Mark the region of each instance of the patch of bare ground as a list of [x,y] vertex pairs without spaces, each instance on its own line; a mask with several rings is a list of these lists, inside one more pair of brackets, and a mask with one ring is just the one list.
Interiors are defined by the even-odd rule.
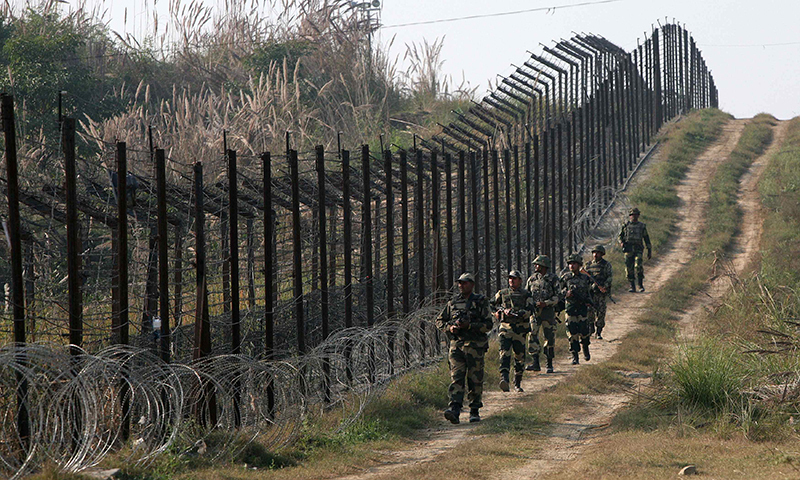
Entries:
[[[758,181],[770,158],[780,147],[785,137],[787,122],[780,122],[774,129],[774,138],[771,145],[751,166],[740,182],[737,202],[742,210],[742,221],[740,230],[735,237],[731,252],[724,264],[720,264],[706,289],[694,296],[678,320],[682,340],[690,339],[695,335],[696,321],[705,309],[714,308],[732,286],[732,279],[758,259],[763,220],[757,188]],[[726,125],[723,135],[718,142],[707,150],[692,167],[678,189],[678,194],[681,199],[680,219],[678,225],[679,234],[670,251],[660,259],[659,266],[653,270],[658,277],[655,281],[660,286],[678,271],[690,258],[683,252],[691,252],[699,240],[704,220],[704,211],[709,199],[709,182],[713,175],[715,165],[729,155],[746,122],[741,120],[735,120]],[[545,459],[533,468],[533,462],[515,472],[524,478],[536,478],[548,472],[560,471],[564,464],[557,458],[564,454],[556,453],[552,462]],[[599,436],[593,436],[592,431],[585,428],[572,433],[579,436],[575,441],[564,446],[574,460],[582,451],[592,445]],[[600,409],[599,416],[593,412],[591,416],[595,423],[601,425],[609,422],[617,410],[629,401],[630,395],[622,393],[605,397],[613,397],[612,408]],[[556,442],[556,451],[560,448],[560,442]],[[647,297],[636,294],[639,299]]]
[[[727,158],[735,147],[747,120],[731,120],[725,126],[719,139],[703,153],[691,167],[676,191],[680,199],[679,218],[674,240],[666,253],[648,263],[646,269],[646,284],[648,291],[644,293],[626,293],[619,296],[616,304],[609,304],[608,313],[609,322],[604,331],[604,340],[593,340],[591,364],[602,362],[614,355],[622,337],[636,327],[640,311],[645,307],[651,293],[657,291],[688,262],[688,255],[699,242],[705,210],[708,203],[709,183],[716,165]],[[560,417],[542,440],[545,448],[527,453],[523,466],[501,473],[512,478],[536,478],[551,472],[559,471],[568,462],[576,458],[591,441],[592,433],[608,425],[615,412],[629,401],[629,393],[580,396],[582,402]],[[471,438],[474,424],[449,425],[443,419],[441,426],[425,433],[425,440],[419,441],[410,449],[384,453],[385,462],[354,475],[342,477],[351,480],[394,478],[418,478],[419,466],[435,460]],[[488,418],[517,404],[528,395],[546,390],[576,372],[580,366],[572,366],[567,358],[557,357],[555,361],[555,374],[526,374],[523,384],[526,393],[516,394],[491,391],[484,394],[483,418]],[[754,185],[766,161],[762,156],[744,181],[740,201],[745,212],[742,247],[737,247],[737,256],[748,259],[755,255],[758,242],[750,238],[759,234],[761,222],[757,211],[758,201]],[[624,200],[616,203],[604,222],[599,225],[592,238],[600,243],[612,243],[628,207]],[[640,181],[648,175],[649,165],[659,161],[661,152],[657,149],[641,169],[634,182]],[[779,145],[783,126],[778,129],[774,145]],[[632,374],[636,383],[647,381]],[[737,260],[746,264],[748,260]]]

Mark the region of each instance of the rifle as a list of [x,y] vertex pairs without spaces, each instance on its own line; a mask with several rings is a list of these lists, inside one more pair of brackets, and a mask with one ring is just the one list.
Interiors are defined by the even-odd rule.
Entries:
[[[597,287],[601,287],[601,286],[592,275],[588,273],[585,269],[586,268],[581,268],[581,272],[587,275]],[[613,298],[610,293],[609,291],[606,297],[610,300],[615,304],[617,303]]]

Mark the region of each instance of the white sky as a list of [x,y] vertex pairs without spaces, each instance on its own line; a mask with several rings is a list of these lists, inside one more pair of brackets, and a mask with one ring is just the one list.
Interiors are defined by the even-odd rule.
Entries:
[[[525,50],[541,51],[540,43],[550,44],[555,40],[572,37],[572,31],[600,34],[628,51],[635,47],[637,38],[643,39],[656,20],[675,19],[685,25],[700,47],[718,86],[721,108],[739,117],[748,117],[763,111],[783,119],[800,115],[800,29],[797,25],[800,14],[800,1],[794,0],[622,0],[618,2],[486,18],[391,28],[399,24],[582,3],[588,0],[382,0],[382,28],[377,36],[380,41],[387,42],[394,38],[392,53],[402,59],[406,44],[444,37],[442,54],[444,71],[458,85],[463,77],[482,94],[497,74],[509,75],[514,70],[510,63],[519,65],[529,57]],[[106,3],[111,29],[133,31],[134,12],[142,12],[146,1],[151,9],[153,0],[113,0]],[[122,21],[126,6],[128,10],[127,28]],[[166,8],[166,0],[161,0],[158,9]],[[147,20],[138,15],[138,22]]]

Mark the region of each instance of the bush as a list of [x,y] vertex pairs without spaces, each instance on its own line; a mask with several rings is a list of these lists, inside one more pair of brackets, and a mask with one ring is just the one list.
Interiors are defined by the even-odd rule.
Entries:
[[746,374],[738,351],[729,345],[710,339],[696,346],[685,346],[680,350],[677,360],[671,365],[672,379],[675,394],[683,405],[712,412],[727,412],[740,403],[743,389],[746,384]]

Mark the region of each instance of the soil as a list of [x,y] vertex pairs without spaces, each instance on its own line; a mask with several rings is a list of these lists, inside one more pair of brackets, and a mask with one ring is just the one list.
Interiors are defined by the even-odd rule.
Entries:
[[[617,304],[609,303],[604,340],[592,340],[592,363],[604,362],[614,354],[624,335],[636,327],[639,315],[653,292],[657,291],[680,270],[699,241],[709,194],[709,182],[717,165],[728,157],[738,140],[748,120],[731,120],[725,126],[719,139],[703,153],[691,167],[676,191],[680,199],[679,218],[673,241],[666,252],[659,257],[645,263],[645,293],[624,293],[615,298]],[[593,440],[591,433],[608,424],[616,411],[630,400],[628,393],[585,396],[583,406],[560,418],[544,440],[548,447],[541,453],[534,453],[526,463],[499,475],[511,478],[539,478],[564,467],[564,463],[577,457]],[[357,474],[339,478],[353,480],[396,478],[409,478],[404,470],[408,467],[432,461],[472,437],[473,424],[463,423],[455,427],[442,419],[442,425],[423,433],[426,438],[405,451],[383,452],[386,462]],[[730,264],[739,273],[757,257],[762,222],[756,185],[769,157],[784,139],[786,125],[784,121],[775,127],[775,138],[769,150],[755,162],[741,182],[739,200],[743,212],[742,231],[737,235]],[[484,406],[480,414],[485,418],[512,407],[527,395],[547,389],[575,372],[581,366],[573,366],[567,357],[557,355],[554,364],[556,373],[550,374],[527,372],[522,384],[525,394],[504,393],[490,388],[484,394]],[[727,274],[715,277],[707,292],[696,295],[681,318],[681,329],[689,336],[693,334],[693,321],[703,308],[709,308],[730,288],[731,282]],[[593,233],[593,241],[608,244],[612,243],[629,206],[622,197]],[[657,148],[632,181],[631,186],[648,177],[650,166],[662,160],[662,152]],[[647,381],[646,375],[632,375],[638,383]],[[615,272],[617,281],[624,281],[624,272]]]

